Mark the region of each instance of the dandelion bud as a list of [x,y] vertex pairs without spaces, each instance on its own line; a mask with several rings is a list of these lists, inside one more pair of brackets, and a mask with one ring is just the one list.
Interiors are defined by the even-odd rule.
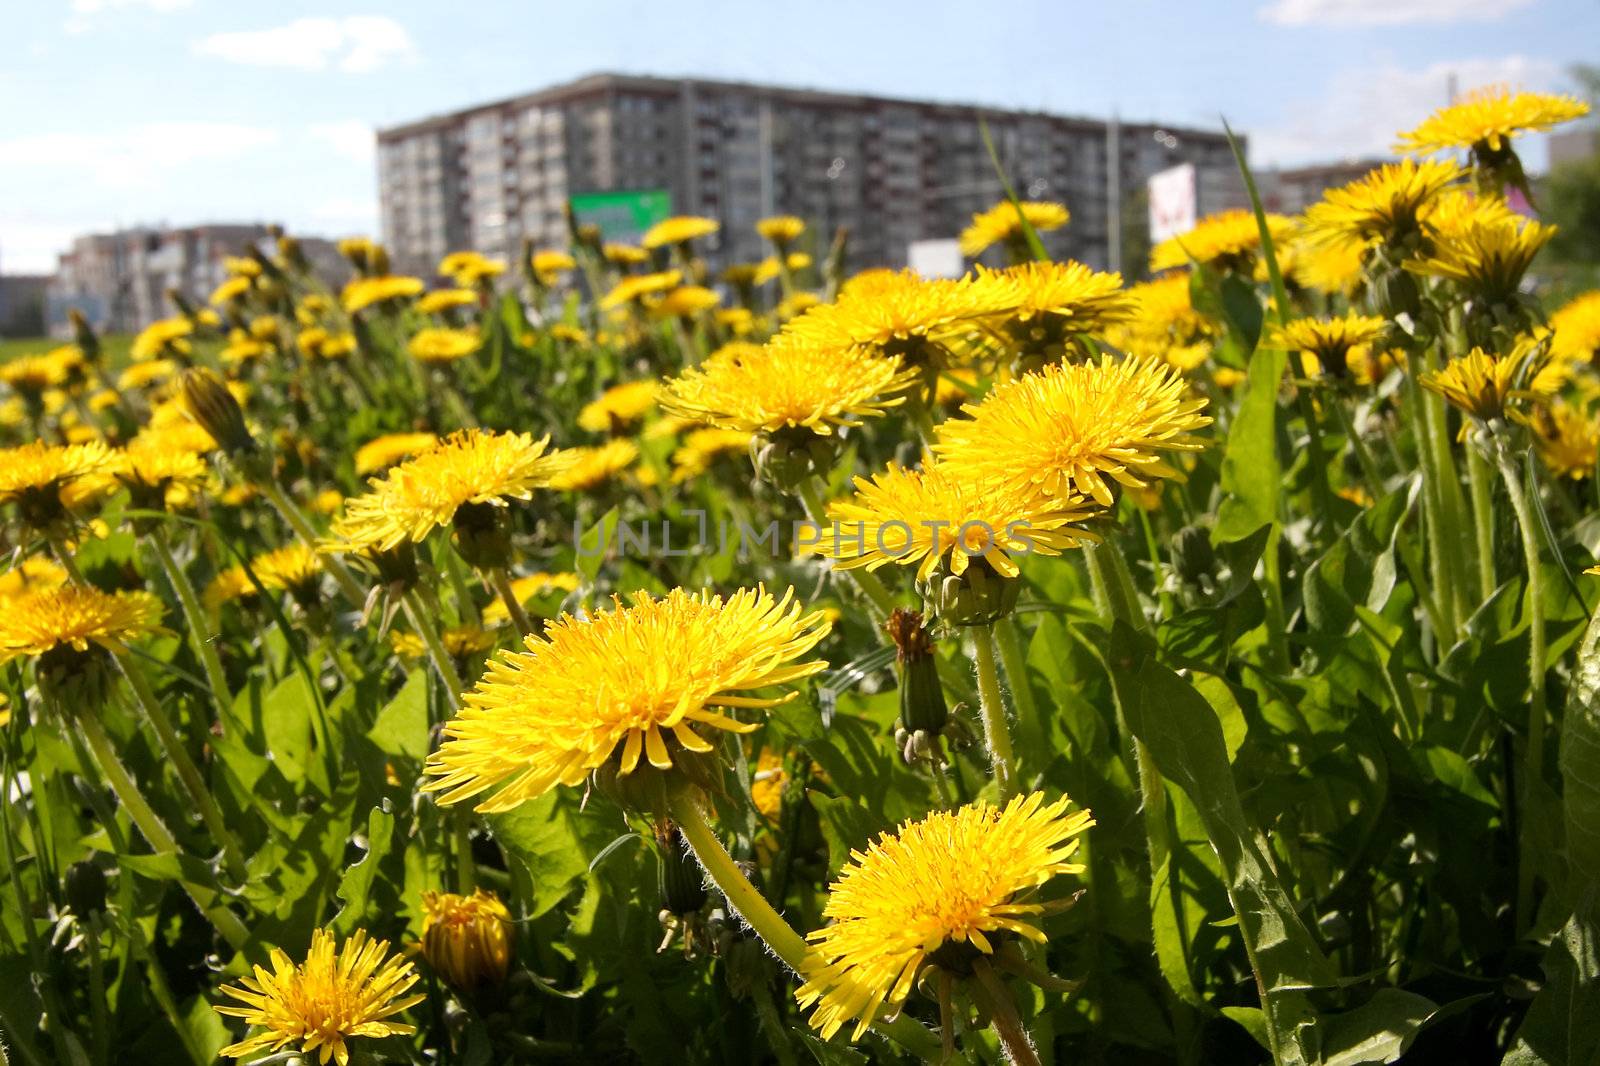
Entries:
[[388,251],[383,245],[374,243],[371,247],[370,256],[370,270],[375,276],[384,277],[392,273]]
[[74,342],[83,353],[86,360],[92,364],[98,364],[102,351],[98,337],[82,311],[77,308],[70,308],[68,313],[74,336]]
[[987,625],[1012,612],[1020,592],[1020,582],[1000,575],[981,557],[970,558],[963,574],[957,575],[951,572],[949,557],[943,559],[926,580],[919,581],[919,588],[923,595],[925,608],[944,623],[956,626],[976,626]]
[[65,897],[72,911],[82,919],[105,910],[107,891],[107,881],[104,871],[96,862],[86,860],[74,863],[68,869],[64,878]]
[[511,557],[510,537],[503,520],[503,509],[492,504],[468,502],[456,510],[453,521],[456,543],[463,558],[471,565],[482,570],[500,569],[509,565]]
[[242,410],[220,376],[207,368],[191,368],[183,373],[180,383],[184,405],[191,417],[215,439],[224,452],[231,456],[243,455],[255,451],[257,444],[245,424]]
[[838,455],[838,437],[833,435],[823,436],[803,428],[786,427],[766,437],[753,437],[750,446],[751,456],[757,476],[783,491],[792,491],[811,476],[825,476],[835,465]]
[[492,893],[480,889],[470,896],[433,892],[423,893],[424,921],[421,941],[422,953],[434,970],[453,988],[461,992],[470,992],[482,986],[496,986],[504,982],[509,972],[512,954],[511,939],[511,916],[502,902]]
[[656,834],[660,857],[658,880],[662,909],[676,917],[682,917],[700,912],[708,898],[702,869],[690,852],[679,830],[668,821],[657,825]]
[[940,734],[948,721],[948,707],[937,672],[937,664],[932,641],[921,614],[901,608],[895,608],[885,627],[896,648],[900,695],[900,720],[905,730],[913,736],[920,734]]

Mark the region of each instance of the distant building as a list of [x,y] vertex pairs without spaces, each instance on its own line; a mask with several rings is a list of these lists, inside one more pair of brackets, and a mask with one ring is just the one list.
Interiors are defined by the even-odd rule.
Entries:
[[1003,196],[978,127],[982,117],[1020,197],[1067,203],[1073,223],[1044,237],[1049,251],[1103,267],[1114,261],[1114,202],[1125,217],[1142,216],[1139,199],[1149,174],[1184,161],[1196,164],[1205,212],[1240,201],[1231,150],[1221,133],[972,106],[714,81],[598,74],[574,82],[378,131],[382,234],[399,268],[427,274],[448,251],[467,248],[513,258],[526,238],[541,247],[567,244],[562,206],[574,195],[613,190],[667,190],[674,213],[716,217],[725,229],[703,249],[713,264],[760,259],[767,251],[752,228],[758,217],[781,213],[799,215],[811,224],[820,253],[839,227],[848,227],[851,266],[903,265],[914,241],[954,237],[975,214]]
[[1548,136],[1548,169],[1552,171],[1559,167],[1570,163],[1586,161],[1600,155],[1600,128],[1586,126],[1553,133]]
[[47,285],[51,279],[49,275],[0,275],[0,337],[35,337],[45,333],[45,309]]
[[[142,227],[76,238],[67,252],[60,254],[57,273],[48,287],[46,315],[50,332],[63,336],[68,330],[68,309],[80,309],[101,332],[136,332],[157,319],[171,315],[174,309],[165,296],[170,288],[201,305],[224,279],[223,258],[246,254],[253,245],[271,253],[274,249],[269,227],[263,223],[222,223],[177,227]],[[302,247],[315,265],[335,270],[340,259],[333,243],[317,238],[301,238]]]
[[1273,170],[1261,170],[1255,175],[1265,210],[1288,214],[1297,214],[1321,200],[1325,190],[1345,185],[1362,177],[1370,171],[1392,161],[1388,159],[1349,160]]

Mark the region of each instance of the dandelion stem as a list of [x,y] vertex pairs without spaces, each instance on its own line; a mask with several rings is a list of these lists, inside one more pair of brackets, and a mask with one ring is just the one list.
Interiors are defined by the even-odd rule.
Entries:
[[[724,895],[733,909],[787,966],[798,974],[808,951],[805,940],[772,906],[748,880],[707,821],[697,797],[689,789],[679,789],[668,800],[669,811],[712,882]],[[940,1061],[940,1040],[909,1017],[901,1015],[891,1022],[878,1022],[872,1027],[928,1061]]]
[[[894,598],[876,575],[862,567],[855,567],[843,572],[850,574],[857,587],[869,602],[875,622],[881,622],[888,618],[894,607]],[[827,528],[828,523],[824,495],[824,486],[819,476],[801,480],[797,491],[811,520],[821,528]]]
[[116,654],[117,663],[128,682],[139,711],[149,721],[191,801],[195,804],[208,830],[222,847],[224,864],[230,877],[242,884],[247,875],[242,849],[227,824],[199,769],[189,755],[171,719],[152,690],[141,668],[129,653],[124,650]]
[[1014,1066],[1040,1066],[1040,1060],[1009,993],[985,959],[980,958],[973,965],[975,999],[989,1017],[1007,1060]]
[[1017,794],[1016,766],[1009,726],[997,676],[994,647],[993,624],[973,627],[977,681],[980,699],[980,713],[986,741],[994,764],[994,770],[1002,804]]
[[496,592],[506,607],[509,615],[521,636],[526,637],[533,633],[533,627],[530,619],[515,593],[509,575],[504,567],[493,567],[488,570],[487,574]]
[[1495,532],[1489,467],[1475,449],[1469,449],[1467,455],[1470,494],[1474,518],[1480,605],[1489,599],[1497,585],[1495,561]]
[[[307,547],[315,551],[317,546],[317,534],[304,515],[278,484],[270,479],[264,479],[259,486],[286,522]],[[358,610],[365,606],[366,595],[343,561],[336,555],[322,555],[325,568],[331,573],[346,599]]]
[[[1539,540],[1531,507],[1531,493],[1537,490],[1531,482],[1524,486],[1503,441],[1496,440],[1497,462],[1517,519],[1527,575],[1526,611],[1529,622],[1529,662],[1530,686],[1522,788],[1523,825],[1531,824],[1536,817],[1535,804],[1542,787],[1546,706],[1546,642]],[[1516,889],[1516,930],[1528,928],[1532,915],[1535,848],[1532,833],[1524,831],[1520,842]]]
[[209,620],[202,610],[192,585],[173,554],[164,530],[158,527],[151,532],[150,540],[180,603],[189,631],[190,640],[205,672],[219,715],[225,715],[232,702],[222,664],[214,644],[215,634],[211,632]]
[[[109,737],[93,712],[73,716],[107,781],[139,830],[157,854],[180,854],[176,841],[144,798],[133,778],[118,756]],[[248,931],[238,917],[225,907],[210,889],[182,879],[180,882],[197,907],[212,923],[222,937],[238,952],[250,940]]]
[[1036,721],[1037,710],[1032,689],[1027,676],[1026,658],[1023,651],[1018,627],[1011,615],[1007,615],[994,622],[994,633],[998,647],[1001,663],[1009,683],[1019,720]]
[[434,669],[445,688],[447,701],[452,711],[459,711],[462,684],[430,614],[420,601],[415,590],[408,589],[404,594],[402,603],[409,622],[422,640]]

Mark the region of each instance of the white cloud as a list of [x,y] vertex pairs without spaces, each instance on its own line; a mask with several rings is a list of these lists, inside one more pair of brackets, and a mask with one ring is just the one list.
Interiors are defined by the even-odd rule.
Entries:
[[189,6],[194,0],[71,0],[70,7],[71,14],[64,26],[66,32],[76,34],[85,32],[93,28],[95,17],[107,11],[128,8],[144,8],[154,12],[167,13]]
[[375,156],[375,132],[369,124],[357,119],[312,124],[309,128],[310,136],[330,148],[341,157],[371,166]]
[[0,272],[8,274],[31,274],[54,273],[58,254],[69,247],[74,237],[94,230],[97,224],[93,221],[41,222],[20,216],[0,216]]
[[160,174],[203,160],[225,159],[240,156],[276,142],[277,131],[243,124],[199,121],[169,121],[140,124],[109,133],[94,134],[63,132],[28,135],[0,140],[0,170],[25,174],[31,171],[89,174],[103,187],[125,188],[145,184]]
[[1492,20],[1529,5],[1534,0],[1275,0],[1258,10],[1258,17],[1264,21],[1285,25],[1306,25],[1369,26]]
[[335,17],[310,17],[297,19],[283,26],[255,31],[241,31],[216,33],[193,43],[194,52],[245,65],[290,67],[305,70],[321,70],[333,67],[352,74],[375,71],[390,61],[414,60],[417,48],[403,25],[384,15]]
[[1289,105],[1288,116],[1279,123],[1250,131],[1250,155],[1259,165],[1285,165],[1391,155],[1397,132],[1412,128],[1435,109],[1447,103],[1452,82],[1459,91],[1503,83],[1519,89],[1548,90],[1560,83],[1560,66],[1547,60],[1514,55],[1437,63],[1419,70],[1392,65],[1341,70],[1325,85],[1319,97]]

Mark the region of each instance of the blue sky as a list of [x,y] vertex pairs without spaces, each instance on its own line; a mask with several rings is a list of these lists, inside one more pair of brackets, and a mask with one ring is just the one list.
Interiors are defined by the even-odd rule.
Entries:
[[[236,3],[219,0],[18,0],[7,13],[7,46],[0,61],[0,270],[45,270],[74,233],[138,223],[275,218],[305,232],[340,235],[374,228],[377,209],[370,129],[603,70],[731,78],[996,104],[1215,127],[1221,114],[1250,136],[1255,164],[1310,162],[1383,151],[1392,135],[1444,100],[1452,71],[1463,88],[1500,80],[1528,89],[1564,89],[1568,63],[1600,60],[1600,5],[1593,0],[1182,0],[1016,0],[1004,5],[941,0],[810,0],[803,4],[732,3],[727,0],[512,2]],[[1543,161],[1537,143],[1528,146],[1531,165]]]

